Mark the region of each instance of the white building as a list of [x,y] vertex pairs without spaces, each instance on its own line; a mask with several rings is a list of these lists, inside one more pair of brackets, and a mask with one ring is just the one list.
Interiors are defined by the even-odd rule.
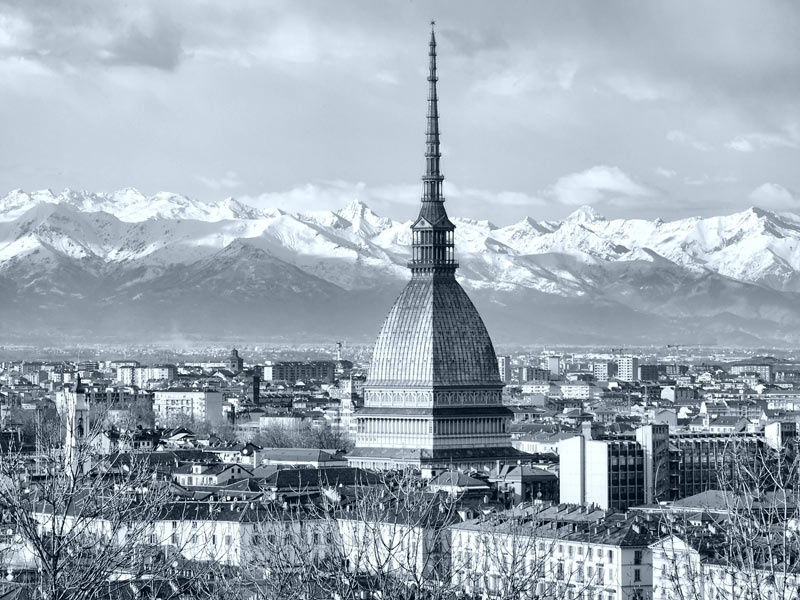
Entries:
[[[528,598],[589,598],[593,600],[629,600],[650,598],[652,575],[648,534],[632,520],[568,521],[564,524],[540,520],[535,513],[515,516],[507,513],[486,516],[451,527],[451,569],[454,586],[471,597]],[[587,517],[587,509],[581,507],[579,517]]]
[[599,389],[585,382],[576,382],[572,383],[564,383],[560,384],[561,396],[565,399],[572,399],[587,400],[599,394]]
[[604,362],[600,362],[592,364],[594,378],[598,381],[607,381],[617,375],[617,364],[613,362],[605,361]]
[[214,425],[219,425],[224,422],[223,409],[223,396],[222,392],[211,390],[199,390],[191,388],[171,388],[166,390],[159,390],[154,393],[153,411],[158,425],[171,425],[185,420],[206,421]]
[[498,368],[501,380],[505,383],[511,383],[511,356],[497,356]]
[[117,366],[116,371],[116,378],[118,382],[124,385],[135,385],[141,387],[147,387],[148,382],[165,381],[170,381],[176,378],[177,374],[177,366],[169,364],[150,366],[136,366],[127,364]]
[[619,358],[618,367],[618,377],[621,381],[632,382],[637,381],[639,376],[639,360],[637,357],[627,356]]
[[637,442],[630,440],[593,440],[588,434],[584,435],[579,435],[560,441],[558,451],[560,464],[559,481],[561,502],[573,504],[594,504],[601,508],[625,508],[644,503],[644,457],[642,448]]

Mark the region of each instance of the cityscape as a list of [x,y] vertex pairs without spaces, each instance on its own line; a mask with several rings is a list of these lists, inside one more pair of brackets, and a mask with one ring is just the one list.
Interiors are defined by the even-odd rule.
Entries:
[[[420,65],[417,85],[426,95],[418,104],[420,183],[400,222],[378,216],[357,199],[340,212],[290,213],[228,200],[213,204],[165,194],[13,191],[0,201],[0,540],[0,600],[205,600],[389,600],[797,600],[800,596],[800,362],[792,262],[800,216],[753,208],[737,215],[654,222],[603,219],[587,205],[560,222],[523,220],[522,227],[496,228],[471,219],[447,193],[443,163],[459,160],[444,127],[450,99],[439,95],[454,51],[470,46],[444,24],[421,21],[418,46],[402,49]],[[265,236],[280,238],[282,246],[244,242]],[[734,147],[775,142],[750,136]],[[616,289],[602,298],[580,298],[600,289]],[[0,76],[6,41],[0,28]],[[119,56],[111,52],[96,59],[112,64]],[[630,181],[634,197],[650,195]],[[553,295],[540,306],[533,292]],[[345,229],[357,237],[330,237]]]

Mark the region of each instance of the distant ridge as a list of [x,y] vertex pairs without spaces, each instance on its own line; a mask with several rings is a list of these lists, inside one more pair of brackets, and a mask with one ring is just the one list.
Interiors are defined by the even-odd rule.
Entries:
[[[408,275],[409,225],[380,216],[358,199],[337,210],[291,214],[275,209],[258,209],[232,198],[206,204],[177,194],[161,193],[149,197],[131,188],[107,194],[70,191],[11,192],[0,200],[0,334],[12,337],[60,331],[67,336],[87,334],[140,341],[174,335],[222,334],[255,338],[306,334],[371,339]],[[584,206],[562,221],[537,221],[529,217],[506,227],[455,217],[460,281],[473,297],[496,342],[565,343],[658,343],[665,339],[690,341],[700,338],[733,345],[796,345],[800,338],[800,217],[753,208],[732,215],[667,222],[632,219],[607,220]]]

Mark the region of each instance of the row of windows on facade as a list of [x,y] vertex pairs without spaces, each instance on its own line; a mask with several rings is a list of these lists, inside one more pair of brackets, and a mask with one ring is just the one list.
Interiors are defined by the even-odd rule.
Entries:
[[358,433],[392,434],[407,433],[424,433],[426,429],[428,434],[447,435],[456,435],[490,433],[507,433],[507,423],[505,419],[469,419],[436,421],[407,419],[379,419],[361,418],[358,423]]
[[[532,590],[544,597],[581,598],[588,600],[594,599],[603,600],[613,600],[616,594],[615,590],[594,590],[592,586],[602,586],[608,584],[614,584],[613,569],[609,569],[607,578],[603,567],[599,566],[596,571],[591,567],[586,567],[586,571],[580,570],[568,574],[564,571],[564,562],[554,563],[551,572],[552,578],[559,582],[571,582],[571,586],[564,589],[562,594],[555,593],[553,589],[548,590],[549,585],[546,580],[541,580],[534,585]],[[476,576],[479,580],[485,580],[486,587],[490,594],[495,594],[502,590],[504,578],[509,574],[490,573],[486,574],[474,571],[465,564],[465,568],[458,571],[455,578],[461,586],[470,581],[475,581]],[[641,569],[635,568],[633,572],[633,584],[642,583]],[[529,563],[525,576],[533,573],[533,567]],[[586,584],[586,586],[575,586],[575,583]]]

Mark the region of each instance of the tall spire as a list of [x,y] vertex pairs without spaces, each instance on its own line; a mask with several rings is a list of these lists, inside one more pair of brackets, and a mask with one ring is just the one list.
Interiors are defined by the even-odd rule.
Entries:
[[425,183],[424,188],[423,201],[443,201],[441,183],[443,179],[440,169],[440,161],[441,157],[440,148],[439,121],[438,105],[436,51],[436,41],[434,28],[435,22],[431,21],[431,36],[429,44],[429,72],[428,79],[429,85],[427,115],[426,146],[426,169],[423,179]]
[[412,226],[413,236],[413,256],[409,265],[414,273],[453,273],[457,267],[454,255],[454,226],[448,217],[444,206],[443,183],[444,177],[441,172],[440,163],[441,159],[437,84],[436,41],[434,27],[435,23],[431,22],[431,36],[429,44],[429,62],[426,143],[425,159],[426,165],[423,177],[423,192],[419,216]]

